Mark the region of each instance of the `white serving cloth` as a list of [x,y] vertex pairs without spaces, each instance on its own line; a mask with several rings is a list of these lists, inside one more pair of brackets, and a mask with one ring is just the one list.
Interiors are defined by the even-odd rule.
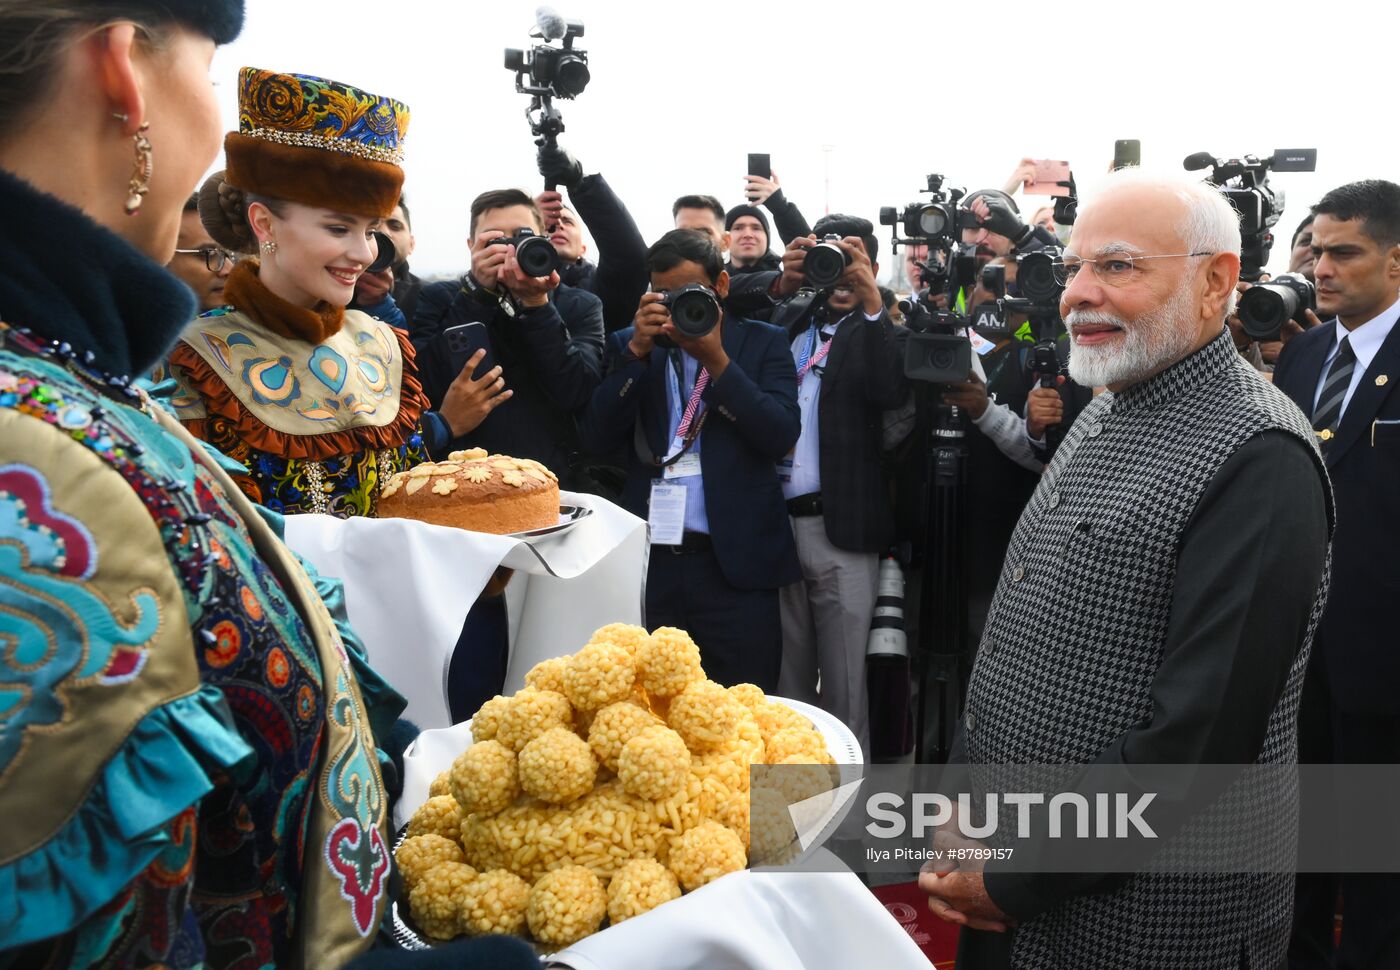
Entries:
[[[644,967],[653,970],[849,970],[856,967],[889,970],[930,970],[927,958],[900,925],[852,872],[745,872],[730,874],[680,898],[590,937],[546,960],[547,967],[571,970],[620,970]],[[817,863],[835,869],[841,864],[823,848],[818,851],[826,860]]]
[[371,663],[409,701],[405,716],[423,728],[447,727],[451,722],[445,692],[447,668],[468,611],[499,565],[517,570],[506,591],[510,622],[510,656],[505,690],[508,694],[523,685],[523,676],[537,661],[578,650],[596,628],[615,622],[641,623],[648,544],[646,522],[597,496],[563,492],[560,503],[593,510],[564,533],[524,540],[441,527],[403,519],[336,518],[322,515],[295,515],[286,517],[286,542],[324,575],[343,580],[349,621],[365,643]]

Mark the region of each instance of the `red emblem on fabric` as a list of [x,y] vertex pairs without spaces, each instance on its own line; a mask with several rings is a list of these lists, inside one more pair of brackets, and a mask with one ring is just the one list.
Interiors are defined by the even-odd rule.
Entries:
[[377,905],[385,891],[385,880],[389,869],[388,852],[378,827],[363,830],[355,818],[344,818],[333,828],[326,842],[326,859],[328,866],[339,882],[341,896],[351,903],[353,920],[359,934],[366,938],[374,931]]

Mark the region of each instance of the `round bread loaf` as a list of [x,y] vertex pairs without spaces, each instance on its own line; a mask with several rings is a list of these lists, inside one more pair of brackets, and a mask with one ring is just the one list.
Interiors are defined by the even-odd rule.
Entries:
[[405,472],[396,473],[383,487],[378,506],[379,517],[399,517],[486,533],[507,534],[556,525],[559,520],[559,491],[556,476],[537,461],[487,454],[483,449],[452,452],[444,463],[425,462]]

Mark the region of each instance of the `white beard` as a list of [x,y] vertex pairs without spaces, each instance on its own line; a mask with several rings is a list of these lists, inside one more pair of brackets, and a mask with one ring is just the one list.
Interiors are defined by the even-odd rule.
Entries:
[[1072,310],[1064,321],[1070,330],[1077,324],[1102,323],[1122,327],[1123,338],[1118,345],[1081,345],[1072,339],[1068,368],[1071,379],[1084,387],[1103,387],[1115,383],[1130,384],[1141,380],[1185,357],[1197,338],[1195,329],[1187,325],[1187,311],[1192,301],[1191,279],[1188,275],[1163,305],[1130,322],[1101,311]]

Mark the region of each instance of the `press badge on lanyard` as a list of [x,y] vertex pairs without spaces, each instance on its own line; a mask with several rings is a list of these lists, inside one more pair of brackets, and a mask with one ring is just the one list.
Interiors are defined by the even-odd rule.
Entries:
[[[705,412],[699,403],[709,380],[708,371],[702,368],[697,377],[696,383],[684,410],[668,455],[662,463],[662,478],[653,480],[648,518],[652,544],[679,545],[683,539],[687,489],[685,485],[670,483],[673,479],[701,475],[700,456],[690,450],[698,436],[704,422]],[[676,398],[679,402],[680,377],[676,376]]]
[[[821,379],[821,365],[829,353],[834,341],[834,336],[824,342],[820,348],[813,347],[818,339],[818,327],[814,324],[810,329],[810,336],[802,357],[797,366],[797,384],[799,391],[807,374],[815,370],[816,379]],[[796,445],[786,458],[777,461],[777,472],[780,483],[788,484],[792,478]]]

